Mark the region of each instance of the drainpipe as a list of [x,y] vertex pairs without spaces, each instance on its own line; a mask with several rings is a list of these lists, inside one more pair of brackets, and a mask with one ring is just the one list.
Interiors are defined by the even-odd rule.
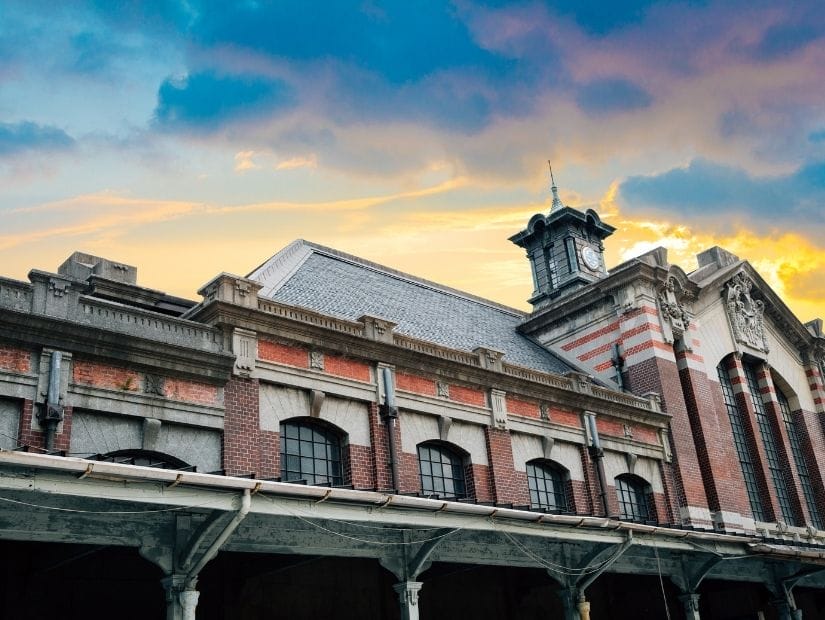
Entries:
[[601,446],[596,424],[596,418],[595,414],[585,412],[585,418],[591,441],[588,450],[589,454],[595,461],[600,490],[600,496],[605,516],[609,516],[609,511],[606,491],[607,487],[606,477],[603,460],[604,452]]
[[61,370],[62,353],[58,351],[53,351],[50,358],[48,392],[46,402],[40,410],[38,417],[40,423],[44,428],[44,436],[45,449],[50,452],[54,450],[55,437],[58,424],[63,418],[63,407],[59,404],[60,396]]
[[400,490],[397,448],[394,435],[395,421],[398,415],[398,409],[395,403],[395,397],[392,373],[389,367],[384,367],[382,370],[385,392],[385,403],[380,408],[381,415],[387,425],[388,442],[390,457],[389,462],[391,473],[393,489],[397,494]]

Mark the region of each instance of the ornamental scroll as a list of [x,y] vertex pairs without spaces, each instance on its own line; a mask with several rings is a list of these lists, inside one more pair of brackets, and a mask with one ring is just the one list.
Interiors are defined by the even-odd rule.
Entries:
[[765,332],[764,319],[765,303],[751,296],[752,282],[744,273],[738,273],[726,286],[727,311],[736,341],[764,352],[769,352],[769,347]]
[[[659,291],[658,300],[661,312],[660,316],[662,321],[663,332],[666,342],[672,343],[676,340],[684,337],[689,327],[690,319],[683,303],[684,295],[674,277],[669,277],[664,287]],[[684,338],[685,344],[688,345],[688,339]]]

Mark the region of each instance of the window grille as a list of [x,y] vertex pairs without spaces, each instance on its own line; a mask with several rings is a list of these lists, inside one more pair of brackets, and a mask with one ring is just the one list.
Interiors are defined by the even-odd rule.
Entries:
[[312,485],[330,485],[335,486],[343,484],[340,439],[335,433],[313,422],[286,422],[281,424],[280,443],[281,481],[294,481],[303,480]]
[[620,519],[637,522],[646,522],[651,520],[651,513],[648,498],[648,485],[642,480],[634,476],[628,475],[623,475],[615,478],[617,496],[619,505]]
[[460,456],[445,446],[434,444],[423,444],[418,447],[418,455],[422,492],[426,496],[434,496],[442,498],[453,498],[458,499],[466,496],[466,490],[463,460]]
[[557,466],[547,462],[535,461],[527,464],[527,476],[531,502],[531,508],[540,509],[550,512],[568,512],[568,504],[565,489],[566,484],[564,472]]
[[744,368],[755,411],[757,423],[765,451],[769,469],[776,493],[782,518],[789,524],[796,524],[796,519],[790,502],[790,498],[777,447],[778,442],[766,411],[753,365],[746,364]]
[[742,471],[749,503],[755,520],[762,521],[766,520],[758,485],[756,479],[755,471],[748,446],[742,419],[742,413],[736,403],[728,371],[724,367],[722,363],[717,368],[724,401],[731,424],[734,442]]
[[804,496],[813,525],[820,529],[824,529],[822,523],[817,506],[808,468],[801,446],[801,437],[799,428],[792,416],[789,401],[782,391],[777,388],[777,397],[784,424],[788,435],[792,453],[796,466]]

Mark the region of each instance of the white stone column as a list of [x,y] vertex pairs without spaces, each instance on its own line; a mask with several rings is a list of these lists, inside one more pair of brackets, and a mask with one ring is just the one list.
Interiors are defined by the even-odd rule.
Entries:
[[393,589],[398,593],[401,613],[401,620],[419,620],[419,611],[418,604],[419,592],[423,585],[423,582],[411,581],[403,581],[394,585]]
[[700,595],[697,593],[686,593],[678,596],[679,601],[682,602],[685,620],[700,620],[699,607],[699,599]]
[[166,620],[196,620],[196,609],[199,596],[199,592],[195,589],[196,585],[194,581],[187,585],[186,575],[174,574],[160,580],[166,592],[167,613]]

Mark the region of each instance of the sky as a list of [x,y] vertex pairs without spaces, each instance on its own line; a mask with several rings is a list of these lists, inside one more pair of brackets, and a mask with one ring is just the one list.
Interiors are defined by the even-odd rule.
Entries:
[[605,242],[608,267],[663,245],[671,262],[693,271],[697,252],[717,244],[751,262],[802,321],[825,316],[825,15],[819,0],[787,3],[748,1],[461,0],[278,2],[217,0],[60,2],[0,0],[0,275],[24,280],[32,267],[52,271],[76,249],[137,266],[140,284],[194,299],[197,289],[220,271],[244,275],[295,238],[307,239],[522,309],[533,291],[524,251],[507,241],[535,214],[550,209],[548,159],[565,205],[595,210],[618,231]]

